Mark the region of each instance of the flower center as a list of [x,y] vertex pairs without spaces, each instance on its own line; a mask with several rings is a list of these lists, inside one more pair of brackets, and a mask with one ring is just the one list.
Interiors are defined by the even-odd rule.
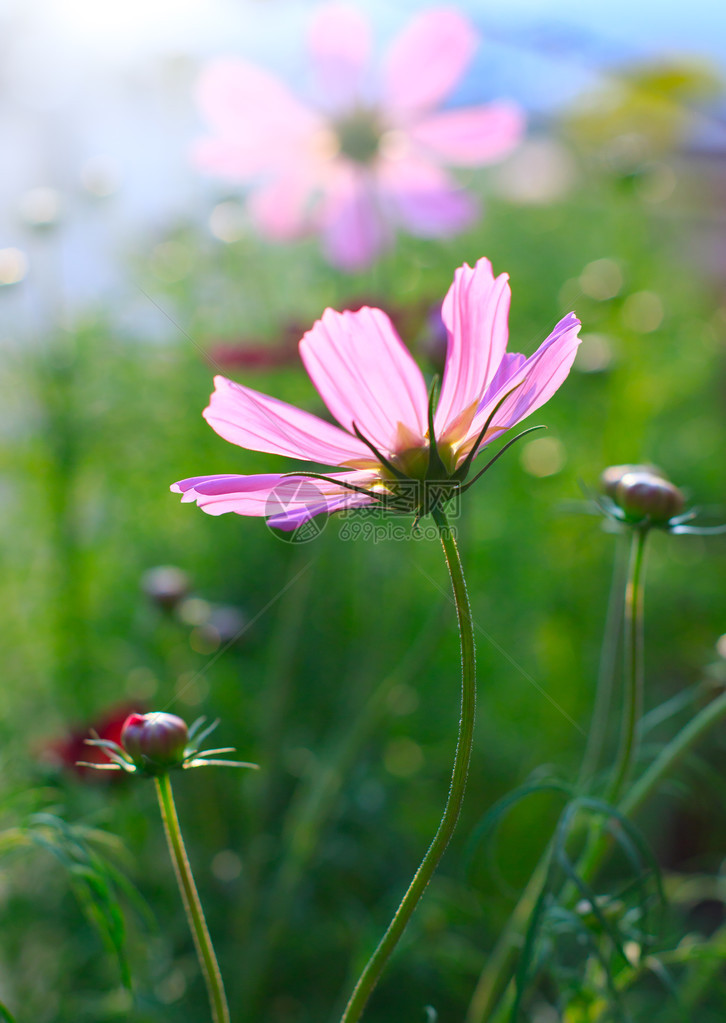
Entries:
[[[426,476],[429,460],[429,447],[427,445],[414,447],[399,452],[390,459],[392,465],[410,479],[423,480]],[[382,466],[382,474],[385,478],[394,479],[393,474]]]
[[[389,458],[390,463],[408,478],[418,480],[429,479],[430,446],[427,439],[424,443],[399,450]],[[438,442],[437,447],[438,453],[446,473],[443,480],[436,481],[441,483],[455,472],[457,460],[451,444]],[[385,466],[381,466],[380,472],[382,478],[388,481],[397,478]]]
[[383,131],[383,127],[376,111],[371,109],[363,108],[356,108],[339,120],[335,125],[335,130],[340,148],[340,152],[356,163],[365,164],[371,163],[378,154]]

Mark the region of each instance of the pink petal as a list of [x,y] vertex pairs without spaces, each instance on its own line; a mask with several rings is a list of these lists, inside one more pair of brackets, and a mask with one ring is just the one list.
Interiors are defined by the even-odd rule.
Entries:
[[209,407],[204,410],[203,416],[216,432],[226,440],[248,449],[289,456],[331,465],[347,464],[351,459],[370,458],[370,452],[357,438],[349,436],[337,427],[305,411],[217,375]]
[[[581,325],[574,313],[569,313],[560,322],[532,356],[523,361],[521,356],[509,355],[504,372],[497,374],[480,405],[469,433],[470,438],[475,437],[482,428],[492,411],[507,392],[517,387],[495,415],[491,430],[499,432],[506,430],[517,424],[549,400],[565,380],[573,363],[580,341],[578,334]],[[486,439],[492,439],[493,434]]]
[[445,439],[446,432],[462,414],[469,410],[474,416],[475,406],[481,399],[502,361],[508,341],[508,316],[511,296],[507,274],[502,274],[495,278],[489,259],[480,259],[473,269],[466,264],[456,270],[453,282],[442,304],[442,317],[448,333],[447,356],[441,391],[435,418],[435,431],[438,439]]
[[370,265],[378,254],[389,245],[392,239],[392,233],[382,214],[371,175],[366,170],[345,166],[339,160],[335,175],[330,180],[320,214],[320,227],[325,255],[332,264],[346,271],[352,272]]
[[221,59],[209,64],[201,74],[197,87],[197,101],[202,113],[213,129],[213,139],[200,142],[194,151],[197,162],[206,170],[245,180],[267,169],[287,165],[297,149],[305,150],[309,139],[324,125],[319,115],[301,103],[281,80],[264,70],[241,60]]
[[475,166],[498,161],[507,155],[521,140],[525,125],[523,112],[516,104],[505,102],[497,102],[486,105],[447,111],[427,117],[409,128],[409,135],[413,141],[446,162],[461,166]]
[[309,44],[315,67],[315,73],[321,99],[327,108],[341,109],[348,107],[360,98],[365,70],[370,60],[371,44],[370,25],[358,9],[344,4],[328,4],[318,9],[311,26],[309,37]]
[[310,202],[315,183],[313,176],[306,174],[303,167],[278,176],[268,183],[255,189],[249,196],[248,206],[253,219],[261,233],[266,237],[277,240],[286,241],[300,237],[306,233],[310,226]]
[[354,423],[363,435],[381,450],[394,452],[399,422],[421,439],[426,430],[428,400],[426,385],[420,370],[395,331],[387,315],[382,310],[365,307],[357,311],[340,313],[327,309],[320,320],[305,335],[300,345],[301,357],[310,376],[332,414],[347,429],[352,431]]
[[400,222],[410,233],[422,237],[447,237],[462,230],[476,220],[478,212],[478,204],[475,198],[455,184],[442,168],[413,156],[382,161],[378,168],[379,186],[385,206],[390,209],[392,218]]
[[477,36],[471,23],[453,8],[441,8],[427,11],[417,15],[394,41],[388,53],[384,69],[384,98],[386,106],[403,113],[432,108],[447,97],[459,82],[473,55],[477,42]]
[[[280,474],[270,474],[246,476],[229,474],[188,478],[172,485],[171,491],[182,494],[182,502],[194,502],[208,514],[218,515],[230,512],[251,516],[266,516],[270,525],[291,530],[318,514],[374,503],[375,498],[349,491],[330,482]],[[377,481],[377,473],[366,472],[335,473],[333,478],[359,486],[367,486]]]

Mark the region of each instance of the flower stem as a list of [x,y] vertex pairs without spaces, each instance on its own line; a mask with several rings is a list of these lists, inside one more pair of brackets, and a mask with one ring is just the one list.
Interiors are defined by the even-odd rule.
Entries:
[[435,836],[385,933],[358,980],[339,1023],[357,1023],[387,962],[404,931],[448,844],[457,823],[463,799],[471,754],[475,711],[475,650],[471,614],[463,571],[456,542],[444,512],[437,507],[433,512],[450,574],[460,633],[462,672],[461,712],[457,744],[450,787],[444,812]]
[[[465,1023],[486,1023],[500,1017],[492,1015],[500,1003],[508,984],[521,944],[521,939],[543,883],[549,850],[549,845],[519,900],[501,937],[480,978],[465,1018]],[[634,817],[661,783],[715,725],[726,719],[726,693],[722,693],[704,708],[672,739],[619,803],[618,811],[630,820]],[[601,835],[598,842],[590,845],[578,867],[578,873],[587,883],[591,880],[605,860],[612,846],[612,836]]]
[[186,852],[176,811],[169,775],[165,773],[155,778],[157,794],[168,845],[184,906],[208,993],[213,1023],[229,1023],[230,1018],[221,975]]
[[[698,713],[663,749],[643,774],[622,798],[617,806],[618,811],[627,818],[632,818],[639,810],[665,776],[680,763],[714,725],[726,718],[726,693],[722,693]],[[601,866],[613,845],[612,836],[601,834],[598,843],[589,849],[577,869],[585,881],[589,881]]]
[[644,681],[643,670],[643,571],[645,547],[648,530],[644,528],[633,531],[628,579],[625,592],[624,636],[626,665],[626,688],[621,731],[620,747],[611,783],[607,795],[608,801],[614,804],[618,801],[637,761],[639,741],[638,732],[642,714]]
[[[608,795],[609,801],[616,804],[637,760],[638,727],[642,711],[643,689],[643,575],[644,553],[647,529],[638,529],[633,532],[629,567],[626,580],[616,566],[611,594],[606,631],[606,648],[618,642],[613,609],[618,603],[615,599],[615,585],[625,583],[624,606],[624,634],[627,687],[624,706],[620,749]],[[490,1019],[506,990],[519,953],[523,934],[546,877],[546,866],[551,851],[548,844],[480,976],[470,1003],[465,1023],[484,1023]],[[602,740],[600,715],[607,698],[600,694],[610,668],[601,664],[600,685],[579,784],[586,784],[597,758]],[[592,835],[588,843],[577,870],[586,881],[593,874],[608,849],[601,837]]]

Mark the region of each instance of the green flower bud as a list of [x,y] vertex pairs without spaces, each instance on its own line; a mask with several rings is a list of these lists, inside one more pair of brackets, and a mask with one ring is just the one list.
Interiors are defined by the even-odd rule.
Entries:
[[636,522],[646,519],[657,525],[663,525],[683,511],[685,500],[682,492],[670,481],[655,473],[646,471],[635,471],[624,473],[616,486],[613,499],[629,520]]
[[161,774],[182,764],[188,739],[188,731],[186,723],[177,715],[161,712],[155,712],[142,715],[133,713],[125,720],[121,733],[121,744],[139,769],[149,774]]

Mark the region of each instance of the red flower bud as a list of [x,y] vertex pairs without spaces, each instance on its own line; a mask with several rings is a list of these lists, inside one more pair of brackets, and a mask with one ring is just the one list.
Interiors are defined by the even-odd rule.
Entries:
[[177,715],[161,712],[155,712],[142,715],[133,713],[126,719],[121,732],[121,745],[133,760],[137,767],[151,774],[163,773],[169,769],[181,765],[188,739],[188,731],[186,723]]
[[633,471],[624,474],[616,485],[613,499],[631,521],[638,521],[646,519],[655,524],[664,524],[683,511],[685,500],[682,492],[670,481],[655,473],[643,471]]
[[614,501],[617,487],[623,477],[627,474],[633,473],[644,474],[649,474],[661,478],[665,478],[659,469],[653,465],[645,464],[624,464],[607,467],[601,474],[600,479],[600,486],[602,491]]

